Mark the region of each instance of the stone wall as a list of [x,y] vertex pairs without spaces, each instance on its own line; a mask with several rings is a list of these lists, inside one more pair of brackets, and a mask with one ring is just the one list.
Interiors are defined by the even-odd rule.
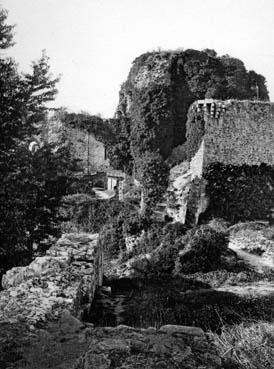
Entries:
[[66,134],[67,138],[72,145],[72,151],[74,157],[80,160],[81,165],[85,170],[90,172],[95,171],[103,171],[109,168],[109,162],[106,158],[106,154],[105,147],[103,143],[97,140],[93,134],[86,131],[70,127],[66,127]]
[[[172,210],[175,220],[179,220],[184,223],[188,221],[193,222],[193,218],[197,222],[200,214],[206,211],[209,205],[211,212],[211,216],[214,216],[214,210],[210,204],[209,186],[214,192],[214,185],[210,187],[204,178],[208,168],[218,165],[224,167],[238,168],[238,172],[243,174],[247,167],[252,168],[254,173],[261,173],[266,179],[269,175],[259,168],[263,164],[269,167],[274,167],[274,103],[254,101],[241,101],[233,100],[221,101],[210,99],[196,101],[189,109],[204,119],[204,135],[199,148],[189,164],[189,171],[171,182],[171,191],[175,197],[176,211]],[[249,181],[250,202],[255,204],[262,195],[258,193],[258,188],[272,187],[269,181],[258,186],[258,182],[252,186],[252,177]],[[222,203],[225,203],[227,185],[223,184],[218,190],[222,194]],[[239,207],[238,211],[243,213],[243,208]],[[260,217],[259,212],[249,212],[255,214]],[[229,209],[229,204],[225,204],[225,208]],[[265,210],[261,215],[264,220]],[[215,173],[219,178],[222,174]],[[220,207],[220,204],[214,204],[214,206]]]
[[50,320],[58,319],[65,309],[75,316],[79,318],[89,307],[93,299],[96,287],[102,285],[103,269],[102,265],[103,261],[102,251],[97,242],[98,234],[83,234],[65,234],[47,251],[45,256],[37,257],[29,266],[12,268],[2,277],[2,286],[4,289],[0,294],[0,322],[7,322],[11,323],[22,322],[31,325],[35,325]]
[[81,167],[83,171],[90,173],[94,171],[106,171],[109,167],[109,161],[106,157],[106,152],[104,144],[96,139],[94,134],[88,133],[86,129],[77,128],[65,123],[62,115],[66,113],[60,111],[48,114],[47,122],[43,130],[43,139],[48,142],[59,145],[66,142],[70,143],[73,157],[78,159]]
[[216,109],[218,102],[214,102],[215,106],[214,110],[208,107],[212,114],[205,113],[205,137],[204,135],[205,146],[204,167],[216,162],[228,165],[259,165],[263,163],[270,165],[274,165],[274,103],[251,101],[240,101],[232,100],[224,103],[224,110],[219,117],[212,115]]
[[199,149],[195,155],[192,159],[190,163],[191,176],[192,180],[196,177],[201,178],[203,174],[204,163],[205,153],[205,142],[203,139],[202,142],[199,148]]

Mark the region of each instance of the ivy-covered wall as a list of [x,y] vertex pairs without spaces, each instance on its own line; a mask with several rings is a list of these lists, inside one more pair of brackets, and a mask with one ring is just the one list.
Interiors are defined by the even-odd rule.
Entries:
[[[128,138],[129,142],[138,140],[138,146],[142,146],[143,139],[149,137],[147,144],[152,151],[158,150],[165,160],[175,147],[185,142],[187,138],[187,115],[189,107],[195,100],[207,98],[222,99],[254,99],[259,91],[259,100],[268,100],[268,93],[264,77],[252,71],[247,71],[242,61],[227,55],[218,56],[214,50],[205,49],[201,51],[189,49],[187,50],[163,51],[148,52],[139,56],[134,60],[126,82],[121,86],[119,103],[117,110],[117,117],[122,116],[130,119],[132,128]],[[138,134],[143,137],[138,138]],[[132,146],[136,146],[134,141]]]
[[270,220],[272,211],[274,207],[274,104],[267,102],[229,100],[223,101],[207,99],[198,101],[191,105],[188,115],[187,130],[187,141],[182,148],[182,161],[186,158],[190,163],[190,170],[192,181],[191,190],[188,195],[187,206],[187,221],[195,223],[200,213],[205,213],[199,218],[221,217],[232,222],[261,219]]
[[274,165],[274,103],[254,101],[241,101],[233,100],[225,103],[225,110],[221,113],[219,117],[205,117],[205,133],[204,137],[205,145],[205,151],[204,166],[206,167],[212,163],[218,162],[227,165],[241,166],[246,165],[252,166],[264,163],[268,165]]
[[109,162],[106,156],[106,142],[108,142],[108,135],[111,136],[109,127],[100,117],[94,116],[90,116],[86,114],[70,114],[62,110],[58,110],[51,114],[50,114],[44,128],[44,138],[47,142],[59,145],[69,144],[72,155],[74,159],[78,159],[81,170],[90,173],[94,171],[103,171],[109,168]]
[[[145,178],[146,167],[145,162],[148,157],[153,157],[162,173],[167,172],[164,166],[178,164],[176,147],[182,145],[183,160],[190,160],[200,146],[204,132],[204,121],[202,116],[188,114],[189,107],[195,100],[207,98],[222,99],[234,98],[243,99],[254,99],[259,91],[259,100],[268,100],[268,93],[264,77],[252,71],[247,71],[242,61],[227,55],[220,56],[213,50],[206,49],[201,51],[189,49],[188,50],[162,51],[149,52],[141,55],[134,60],[127,79],[121,87],[119,102],[115,117],[122,128],[123,135],[121,135],[122,143],[116,143],[110,159],[112,165],[119,169],[127,168],[128,172],[132,171],[138,179]],[[158,187],[157,176],[149,177],[150,186]],[[172,152],[173,159],[169,160]]]
[[204,177],[207,183],[205,191],[209,199],[209,204],[207,209],[202,218],[207,218],[216,217],[223,218],[233,223],[240,221],[257,220],[271,220],[272,209],[274,208],[274,167],[263,164],[250,166],[246,165],[236,166],[218,163],[209,165],[204,173]]

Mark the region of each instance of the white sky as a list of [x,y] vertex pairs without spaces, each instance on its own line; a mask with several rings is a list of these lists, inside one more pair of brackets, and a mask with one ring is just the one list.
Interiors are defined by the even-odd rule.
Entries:
[[53,106],[65,106],[76,111],[84,110],[94,114],[100,113],[105,117],[112,117],[118,102],[118,94],[121,83],[126,79],[133,59],[142,53],[160,47],[164,49],[189,48],[199,49],[208,48],[215,49],[219,55],[226,54],[242,59],[248,69],[252,69],[266,77],[272,102],[274,98],[274,0],[0,0],[0,4],[9,11],[9,22],[17,24],[15,37],[16,45],[7,52],[19,62],[21,70],[26,71],[32,60],[36,60],[40,57],[42,49],[46,49],[47,54],[51,59],[50,63],[55,74],[62,74],[62,79],[58,87],[60,92]]

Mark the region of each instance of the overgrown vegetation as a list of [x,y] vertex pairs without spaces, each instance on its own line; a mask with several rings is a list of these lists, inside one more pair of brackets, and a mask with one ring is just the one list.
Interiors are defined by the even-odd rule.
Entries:
[[[71,175],[74,164],[66,147],[53,151],[51,146],[45,145],[31,153],[28,148],[30,142],[39,132],[37,126],[44,118],[47,102],[53,100],[57,92],[56,87],[58,79],[51,76],[48,57],[44,53],[40,59],[32,64],[32,71],[27,74],[23,74],[18,71],[16,62],[11,58],[1,56],[0,61],[0,187],[0,208],[1,212],[0,231],[0,269],[5,269],[22,262],[26,258],[31,258],[33,251],[32,247],[34,243],[38,243],[49,235],[58,235],[59,231],[57,212],[62,196],[67,193]],[[0,13],[0,50],[10,47],[13,42],[13,26],[7,25],[7,13],[1,8]]]
[[[140,164],[148,158],[157,156],[156,162],[160,171],[162,167],[163,177],[167,175],[165,169],[165,161],[175,147],[182,144],[183,158],[189,160],[199,146],[203,132],[203,120],[200,116],[189,117],[188,127],[186,127],[188,107],[196,100],[205,98],[228,99],[255,99],[259,90],[259,99],[268,100],[268,93],[264,77],[252,71],[247,71],[242,61],[227,55],[218,57],[214,50],[207,49],[202,51],[189,49],[184,51],[170,51],[148,52],[135,59],[127,80],[122,86],[115,127],[119,127],[118,131],[119,139],[111,150],[111,161],[117,169],[125,169],[131,172],[133,168],[136,175],[143,185],[145,178],[146,167]],[[153,193],[145,194],[144,202],[158,201],[161,196],[163,182],[159,185],[158,178],[150,172],[149,180],[153,188],[160,190]],[[146,188],[144,184],[144,192]]]
[[[113,220],[108,223],[100,232],[102,241],[106,249],[107,255],[111,257],[120,257],[123,262],[131,259],[130,265],[142,278],[149,279],[155,279],[169,278],[173,275],[180,275],[199,272],[206,272],[219,269],[221,267],[226,267],[223,258],[227,253],[228,240],[227,231],[222,228],[204,225],[191,229],[179,223],[169,223],[153,222],[148,218],[142,217],[135,211],[131,209],[129,213],[125,214],[124,210]],[[131,250],[126,250],[127,237],[133,237],[135,247]]]
[[110,125],[106,122],[100,117],[96,115],[91,115],[87,113],[64,113],[62,119],[64,123],[71,126],[75,128],[81,129],[94,134],[95,138],[104,143],[105,144],[110,144],[113,139],[113,132]]
[[124,204],[116,199],[104,200],[98,199],[90,195],[82,193],[78,193],[76,194],[70,194],[64,197],[63,196],[62,204],[60,208],[60,214],[63,220],[63,230],[67,232],[71,232],[75,231],[79,232],[98,233],[107,222],[114,222],[120,218],[127,217],[133,206],[130,204]]
[[214,230],[212,227],[202,225],[196,229],[195,228],[190,230],[180,244],[180,248],[181,250],[176,261],[175,272],[178,273],[184,273],[206,272],[218,269],[221,264],[221,257],[226,253],[228,245],[228,237],[226,232]]
[[168,159],[169,166],[173,166],[183,161],[190,161],[196,153],[201,145],[202,139],[204,135],[204,125],[205,123],[203,118],[203,114],[198,114],[193,110],[189,110],[188,114],[188,118],[186,124],[186,140],[183,144],[178,146],[174,148],[171,154]]
[[259,166],[249,166],[245,165],[241,166],[224,165],[216,162],[208,167],[204,176],[207,181],[206,191],[210,196],[209,206],[205,214],[206,219],[213,216],[222,218],[234,223],[241,221],[264,220],[270,220],[271,214],[271,210],[274,206],[274,168],[263,164]]
[[224,368],[250,369],[269,368],[273,367],[274,349],[274,328],[273,323],[269,323],[261,321],[254,323],[244,323],[231,327],[224,327],[220,336],[215,335],[215,343],[219,349],[220,353],[224,359]]
[[130,147],[130,143],[128,139],[130,132],[131,126],[130,128],[131,123],[130,119],[126,117],[121,117],[118,119],[111,119],[108,121],[111,128],[113,132],[113,139],[111,143],[107,143],[107,155],[114,169],[119,169],[126,173],[131,175],[133,171],[133,159]]
[[174,274],[176,275],[193,273],[198,272],[205,272],[218,269],[222,265],[221,258],[226,254],[228,242],[226,232],[214,231],[211,227],[205,226],[201,226],[197,228],[191,229],[186,232],[186,228],[178,228],[178,233],[173,234],[173,227],[164,227],[162,232],[150,230],[140,241],[140,243],[136,248],[136,253],[150,253],[150,258],[141,258],[136,260],[132,266],[140,273],[148,278],[165,278],[165,276]]

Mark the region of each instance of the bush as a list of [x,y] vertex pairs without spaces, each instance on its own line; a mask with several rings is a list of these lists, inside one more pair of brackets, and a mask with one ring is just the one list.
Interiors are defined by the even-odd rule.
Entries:
[[146,224],[146,220],[140,217],[135,208],[131,203],[123,203],[119,202],[117,203],[118,207],[115,207],[116,202],[112,204],[112,215],[108,211],[108,216],[106,221],[103,227],[100,232],[99,239],[103,246],[104,250],[106,254],[109,258],[121,256],[123,251],[123,257],[126,257],[124,252],[126,248],[125,239],[129,234],[137,234],[141,232],[142,228]]
[[72,232],[74,230],[93,233],[98,233],[106,223],[111,222],[119,217],[129,218],[128,214],[133,208],[130,203],[122,203],[116,199],[106,200],[100,200],[86,194],[72,194],[64,197],[62,206],[59,213],[62,215],[64,221],[63,226],[63,230],[68,227],[71,227]]
[[155,276],[159,276],[157,277],[163,276],[163,277],[168,274],[169,275],[171,274],[175,266],[175,262],[178,254],[178,248],[173,244],[166,244],[168,243],[161,245],[155,252],[152,257],[153,271]]
[[178,248],[174,245],[167,245],[169,244],[164,245],[162,244],[155,250],[148,255],[150,256],[141,255],[134,260],[131,264],[131,267],[144,278],[152,280],[157,279],[165,278],[171,275],[175,265],[175,261],[178,254]]
[[215,231],[220,232],[227,232],[228,230],[229,223],[223,219],[219,218],[213,218],[210,222],[209,220],[208,226],[215,230]]
[[151,220],[146,217],[144,217],[137,212],[132,212],[128,218],[124,219],[123,228],[123,234],[126,238],[126,236],[131,236],[140,234],[142,230],[144,230],[148,229],[151,224]]
[[160,245],[162,241],[163,224],[161,223],[156,223],[156,222],[151,224],[150,228],[146,230],[139,242],[137,244],[132,253],[136,256],[153,252]]
[[63,231],[68,231],[68,230],[81,232],[89,232],[94,233],[98,232],[105,223],[108,217],[107,210],[109,204],[106,202],[97,199],[89,195],[80,193],[82,194],[77,194],[69,195],[64,197],[62,205],[60,209],[60,213],[62,216],[64,221],[62,225]]
[[179,222],[175,222],[177,223],[170,223],[166,224],[162,230],[162,243],[165,244],[174,244],[174,245],[181,240],[182,236],[184,236],[186,233],[188,229],[187,226]]
[[176,223],[163,225],[162,223],[155,223],[146,231],[133,251],[133,255],[150,254],[149,258],[138,258],[133,262],[132,267],[138,272],[150,279],[158,278],[163,278],[167,275],[171,275],[172,272],[175,266],[175,261],[178,254],[178,246],[182,237],[186,232],[187,228],[181,223]]
[[104,254],[109,258],[113,258],[118,257],[121,251],[125,250],[126,247],[124,238],[121,231],[121,225],[118,223],[107,223],[102,229],[99,236],[99,242],[102,246],[104,251]]
[[190,230],[182,239],[178,247],[181,250],[176,261],[175,269],[175,273],[185,273],[206,272],[217,269],[220,265],[222,255],[226,250],[228,246],[228,235],[224,232],[218,232],[208,226],[202,225],[200,227]]

